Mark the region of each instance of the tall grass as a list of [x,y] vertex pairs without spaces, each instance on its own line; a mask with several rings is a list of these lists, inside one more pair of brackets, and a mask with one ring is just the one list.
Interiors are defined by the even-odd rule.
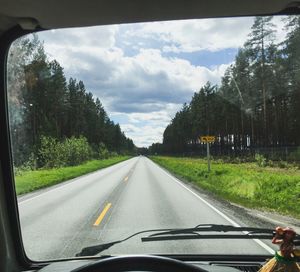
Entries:
[[64,181],[101,169],[125,160],[131,158],[128,156],[117,156],[107,159],[99,160],[95,160],[89,161],[80,165],[50,169],[27,171],[22,172],[16,175],[15,178],[16,191],[18,195],[26,193],[42,188],[57,184]]
[[274,210],[283,214],[291,215],[300,218],[300,172],[297,168],[285,169],[266,167],[262,168],[254,163],[244,163],[238,164],[224,163],[221,161],[212,161],[212,169],[210,173],[207,172],[207,162],[202,159],[179,158],[155,156],[150,158],[155,162],[188,181],[192,182],[202,188],[212,192],[219,196],[230,201],[243,205],[247,207],[262,208],[270,210]]

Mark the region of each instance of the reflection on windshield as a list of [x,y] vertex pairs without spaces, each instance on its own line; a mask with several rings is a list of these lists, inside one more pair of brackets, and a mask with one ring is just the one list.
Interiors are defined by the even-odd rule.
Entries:
[[[130,24],[47,31],[22,37],[14,42],[8,56],[7,79],[10,129],[22,235],[26,254],[34,260],[56,259],[73,257],[86,247],[88,255],[100,254],[227,254],[230,245],[230,254],[263,255],[273,254],[275,248],[266,237],[260,236],[263,241],[248,239],[240,226],[272,230],[277,225],[289,225],[299,232],[300,158],[300,16],[286,16],[280,17],[230,18]],[[112,246],[106,244],[148,229],[189,229],[199,225],[234,226],[239,239],[217,238],[208,230],[201,234],[201,239],[192,239],[197,233],[185,233],[187,239],[159,237],[159,241],[143,243],[140,234]]]

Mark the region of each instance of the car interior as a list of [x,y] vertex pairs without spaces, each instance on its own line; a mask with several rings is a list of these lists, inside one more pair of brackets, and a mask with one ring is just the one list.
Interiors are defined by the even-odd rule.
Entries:
[[[7,89],[7,61],[9,48],[12,42],[23,35],[46,30],[79,27],[145,22],[166,21],[184,19],[195,19],[229,17],[283,15],[300,14],[300,2],[288,0],[253,0],[249,1],[233,0],[146,0],[125,0],[121,1],[113,0],[92,0],[88,1],[76,0],[51,1],[21,0],[0,0],[0,144],[0,271],[5,272],[35,271],[48,272],[55,272],[132,271],[174,271],[257,271],[271,255],[231,255],[229,247],[227,256],[217,257],[212,254],[192,255],[177,254],[173,255],[135,255],[90,257],[84,256],[56,260],[32,261],[25,253],[20,227],[20,223],[16,192],[14,181],[12,152],[8,116]],[[232,29],[233,33],[240,30]]]

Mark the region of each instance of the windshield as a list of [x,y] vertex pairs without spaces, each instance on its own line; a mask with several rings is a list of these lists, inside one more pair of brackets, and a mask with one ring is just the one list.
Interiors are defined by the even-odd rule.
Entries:
[[[215,237],[221,230],[215,227],[201,232],[202,239],[190,238],[161,240],[159,232],[155,241],[143,238],[162,229],[193,228],[204,224],[240,226],[273,229],[278,225],[293,227],[297,232],[300,227],[300,46],[300,16],[282,16],[278,17],[251,17],[173,21],[114,25],[44,31],[19,38],[10,47],[7,68],[7,86],[9,117],[16,190],[22,237],[26,254],[32,260],[75,258],[83,249],[124,239],[134,233],[146,230],[157,230],[151,233],[142,233],[98,252],[88,251],[87,255],[148,254],[181,254],[272,255],[276,247],[267,240],[255,239]],[[233,234],[245,234],[245,230],[233,230]]]

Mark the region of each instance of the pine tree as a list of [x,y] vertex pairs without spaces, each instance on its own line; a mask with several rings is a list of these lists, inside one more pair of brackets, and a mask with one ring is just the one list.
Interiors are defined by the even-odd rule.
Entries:
[[246,49],[250,52],[250,57],[252,68],[256,78],[257,86],[256,86],[258,90],[261,90],[262,101],[263,123],[263,134],[264,136],[263,141],[264,145],[268,145],[268,131],[267,108],[267,96],[269,95],[269,91],[267,89],[266,79],[267,59],[266,55],[270,45],[273,43],[275,36],[274,25],[271,21],[273,17],[263,17],[259,16],[255,18],[254,23],[251,28],[252,30],[249,35],[249,39],[245,44]]

